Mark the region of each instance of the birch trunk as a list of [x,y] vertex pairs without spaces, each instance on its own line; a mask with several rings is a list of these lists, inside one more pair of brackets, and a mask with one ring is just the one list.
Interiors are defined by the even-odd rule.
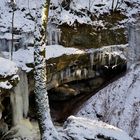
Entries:
[[42,140],[58,140],[59,138],[56,130],[52,122],[50,114],[50,111],[48,99],[48,94],[46,88],[46,62],[45,55],[46,37],[46,28],[48,19],[48,15],[49,7],[50,0],[41,0],[38,2],[42,2],[41,10],[42,8],[41,18],[39,18],[40,15],[39,8],[36,9],[36,22],[34,36],[35,34],[34,50],[34,54],[35,72],[35,76],[34,74],[35,80],[35,93],[37,109],[39,125],[40,129],[41,137]]

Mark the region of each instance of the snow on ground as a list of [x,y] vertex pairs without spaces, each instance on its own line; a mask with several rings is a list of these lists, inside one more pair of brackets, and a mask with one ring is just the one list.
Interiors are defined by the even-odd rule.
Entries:
[[97,93],[82,106],[80,110],[77,114],[79,116],[84,116],[92,119],[96,119],[101,120],[110,124],[118,127],[122,129],[128,133],[135,138],[140,139],[140,89],[140,63],[136,63],[138,64],[133,65],[130,70],[125,76],[114,82],[109,85]]
[[[26,49],[22,49],[22,48],[17,51],[13,53],[13,60],[17,65],[19,67],[28,72],[33,68],[31,68],[27,67],[26,64],[33,63],[34,61],[34,55],[33,57],[34,52],[34,48],[33,47],[29,47]],[[68,55],[73,54],[81,54],[86,52],[75,48],[66,48],[60,45],[48,45],[50,46],[46,46],[46,59],[58,57],[64,54]],[[7,59],[9,57],[9,53],[7,52],[3,52],[3,53]]]
[[[65,121],[64,126],[55,126],[58,133],[60,139],[63,140],[104,140],[132,140],[132,138],[128,136],[128,134],[120,129],[117,128],[113,126],[107,124],[100,121],[92,120],[85,118],[70,116],[66,122]],[[19,124],[13,127],[5,134],[3,138],[6,139],[10,139],[12,138],[16,140],[23,139],[36,140],[40,140],[40,136],[38,123],[36,122],[29,122],[29,120],[24,120],[26,119],[22,120],[21,120]]]
[[70,116],[66,122],[65,121],[64,127],[64,131],[67,135],[68,139],[81,140],[94,140],[92,139],[98,140],[102,140],[102,139],[106,140],[110,139],[117,140],[133,140],[125,132],[113,126],[107,124],[100,121],[87,119],[85,118]]

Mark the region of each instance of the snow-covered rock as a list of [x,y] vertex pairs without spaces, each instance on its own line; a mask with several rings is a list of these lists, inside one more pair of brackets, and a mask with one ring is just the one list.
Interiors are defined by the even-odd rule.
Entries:
[[13,86],[13,81],[17,80],[16,79],[18,80],[18,75],[16,75],[18,70],[18,69],[17,65],[13,62],[7,59],[0,57],[0,90],[1,88],[4,89],[11,89]]
[[127,134],[127,133],[113,126],[107,124],[100,121],[94,120],[90,120],[85,118],[70,116],[66,122],[65,123],[64,128],[64,132],[65,132],[67,136],[66,136],[68,140],[72,139],[73,140],[133,140]]
[[134,138],[140,139],[140,89],[140,63],[136,63],[138,64],[134,64],[131,68],[130,71],[127,72],[125,76],[114,82],[109,85],[97,93],[83,105],[77,114],[79,116],[84,116],[93,119],[101,120],[110,124],[118,127],[124,130],[125,131]]
[[[28,72],[33,68],[26,67],[28,66],[26,64],[34,63],[34,48],[32,47],[27,47],[29,48],[25,49],[22,48],[15,52],[13,52],[13,60],[17,65],[19,67]],[[86,52],[75,48],[66,48],[60,45],[48,45],[50,46],[46,46],[46,59],[58,57],[64,54],[68,55],[73,54],[81,54]],[[9,53],[7,52],[3,52],[4,56],[7,58],[9,58]]]
[[15,63],[7,59],[0,57],[0,75],[4,77],[6,77],[11,76],[16,74],[18,69]]

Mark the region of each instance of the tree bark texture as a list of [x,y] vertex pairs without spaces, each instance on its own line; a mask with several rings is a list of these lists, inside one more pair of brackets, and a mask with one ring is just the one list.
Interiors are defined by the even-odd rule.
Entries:
[[40,6],[39,8],[37,4],[36,13],[36,22],[34,36],[35,36],[34,49],[34,57],[35,71],[34,75],[35,81],[35,94],[37,109],[38,118],[41,136],[41,139],[44,140],[58,140],[59,138],[56,130],[52,122],[50,114],[50,111],[48,99],[48,94],[46,88],[46,59],[45,55],[46,37],[46,30],[48,19],[49,6],[50,0],[41,0],[38,2],[42,2],[41,8]]

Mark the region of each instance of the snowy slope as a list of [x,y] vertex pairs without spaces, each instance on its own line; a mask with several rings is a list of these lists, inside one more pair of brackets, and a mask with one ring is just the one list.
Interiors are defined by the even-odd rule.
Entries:
[[[54,6],[58,6],[58,8],[54,10],[50,10],[50,20],[52,17],[52,21],[57,23],[60,24],[66,23],[70,25],[71,25],[76,21],[77,21],[82,24],[82,23],[94,25],[98,26],[102,26],[104,27],[106,23],[102,20],[97,20],[90,18],[93,16],[94,18],[94,16],[98,18],[101,15],[108,13],[110,13],[110,12],[112,8],[112,0],[75,0],[71,1],[69,8],[69,10],[66,9],[61,6],[60,2],[56,2],[56,0],[52,0],[52,2]],[[119,22],[121,23],[121,24],[131,22],[136,20],[135,17],[136,14],[138,16],[140,12],[139,5],[140,7],[140,0],[128,0],[121,3],[121,0],[118,0],[120,2],[117,9],[121,11],[127,18],[124,20]],[[114,1],[114,8],[116,5],[117,0],[115,0]],[[91,13],[91,15],[89,14],[87,13]],[[119,25],[119,24],[117,25],[118,27]],[[59,3],[59,7],[58,5]]]
[[87,118],[76,117],[70,116],[66,122],[65,123],[64,128],[64,132],[65,132],[67,136],[66,136],[68,140],[72,139],[75,140],[132,140],[125,132],[113,126],[107,124],[100,121],[85,119]]
[[[75,0],[70,3],[70,8],[69,10],[65,10],[61,5],[62,0],[51,0],[51,7],[56,7],[55,10],[51,9],[49,15],[49,21],[53,22],[58,24],[67,23],[71,26],[76,20],[80,23],[85,23],[93,25],[99,25],[104,26],[104,24],[102,20],[96,21],[97,20],[92,20],[90,16],[87,14],[87,10],[88,11],[92,13],[92,15],[98,16],[104,13],[109,13],[111,8],[112,1],[110,0],[93,0],[95,1],[87,0],[89,1],[81,0]],[[34,31],[34,22],[32,17],[35,17],[35,12],[38,7],[39,10],[40,5],[42,2],[42,0],[16,0],[17,9],[15,12],[15,16],[14,25],[18,30],[22,30],[24,32]],[[8,31],[11,26],[12,10],[10,6],[9,5],[9,0],[0,0],[0,31],[3,32]],[[140,4],[140,0],[127,0],[127,1],[130,5],[129,7],[126,3],[120,4],[119,8],[123,13],[125,15],[129,18],[124,21],[120,21],[124,23],[128,22],[131,22],[135,20],[135,15],[140,13],[140,9],[139,8]],[[80,14],[74,14],[77,12],[82,13]],[[91,2],[91,3],[88,2],[92,1]]]
[[79,116],[85,116],[89,118],[92,118],[101,120],[110,124],[118,127],[124,130],[134,137],[140,139],[140,89],[140,63],[139,63],[132,66],[130,71],[123,77],[107,86],[107,87],[100,91],[85,103],[77,114]]
[[[65,123],[63,127],[61,126],[56,126],[60,139],[61,140],[132,140],[132,138],[128,136],[128,134],[122,130],[115,127],[107,124],[100,121],[92,120],[85,118],[70,116]],[[15,140],[25,139],[32,140],[40,140],[39,127],[37,122],[31,122],[30,124],[29,120],[22,120],[19,124],[13,127],[4,135],[4,139],[8,140],[13,138]]]

